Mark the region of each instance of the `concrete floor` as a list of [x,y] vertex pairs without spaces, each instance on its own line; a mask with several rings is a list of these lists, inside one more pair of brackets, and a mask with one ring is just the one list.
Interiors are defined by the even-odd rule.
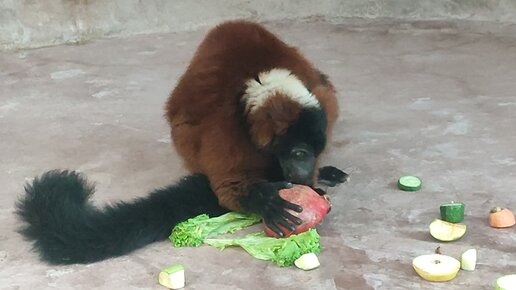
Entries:
[[[154,244],[129,255],[89,265],[49,266],[40,262],[30,246],[14,231],[19,225],[13,215],[13,205],[26,180],[54,168],[79,169],[98,185],[95,200],[98,204],[141,196],[152,189],[175,181],[185,172],[170,144],[168,129],[163,117],[163,103],[206,30],[187,33],[141,36],[124,39],[103,40],[76,46],[64,46],[0,54],[0,224],[0,289],[162,289],[156,282],[159,269],[175,262],[186,266],[187,289],[490,289],[498,276],[516,272],[516,228],[496,230],[487,226],[487,213],[492,206],[506,206],[516,210],[516,40],[515,27],[492,24],[424,22],[404,23],[354,21],[337,24],[314,20],[306,22],[267,23],[269,27],[287,41],[300,47],[312,61],[330,76],[340,91],[341,117],[324,163],[339,166],[351,174],[351,181],[332,192],[333,211],[319,227],[324,249],[320,256],[322,267],[309,273],[293,268],[279,268],[268,262],[256,260],[237,248],[221,252],[210,247],[175,249],[166,241]],[[455,280],[445,283],[430,283],[422,280],[412,269],[411,262],[415,256],[431,253],[440,245],[444,253],[454,256],[471,247],[479,250],[479,263],[476,272],[460,272]],[[466,202],[467,235],[457,242],[442,244],[432,239],[427,230],[428,224],[438,216],[440,203],[451,200]],[[403,174],[419,175],[425,187],[416,193],[401,192],[395,188],[396,179]]]

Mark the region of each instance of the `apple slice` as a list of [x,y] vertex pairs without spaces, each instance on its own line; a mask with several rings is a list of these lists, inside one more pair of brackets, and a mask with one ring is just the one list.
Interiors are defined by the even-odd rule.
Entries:
[[516,274],[511,274],[513,275],[508,275],[501,277],[496,280],[496,285],[495,290],[512,290],[516,289]]
[[476,266],[477,257],[477,253],[476,249],[468,249],[462,254],[461,259],[461,267],[463,270],[470,271],[474,271]]
[[460,239],[465,233],[467,228],[465,224],[455,223],[451,223],[438,219],[436,219],[429,225],[430,233],[435,239],[442,241],[452,241]]
[[457,274],[460,269],[460,262],[456,259],[452,257],[446,255],[436,254],[425,255],[419,256],[413,259],[413,267],[419,276],[428,281],[435,282],[449,281],[456,277]]

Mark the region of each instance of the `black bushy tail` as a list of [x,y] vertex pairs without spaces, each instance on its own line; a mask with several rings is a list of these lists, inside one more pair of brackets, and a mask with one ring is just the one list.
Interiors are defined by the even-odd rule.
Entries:
[[177,184],[156,190],[146,197],[127,202],[122,202],[100,209],[92,205],[89,201],[94,192],[94,187],[76,172],[55,170],[47,172],[25,187],[26,195],[17,202],[17,213],[26,224],[21,233],[27,238],[33,241],[43,260],[55,264],[89,263],[128,253],[150,243],[167,238],[173,226],[180,222],[203,213],[213,216],[220,215],[227,211],[220,207],[206,177],[202,175],[194,175],[181,179]]

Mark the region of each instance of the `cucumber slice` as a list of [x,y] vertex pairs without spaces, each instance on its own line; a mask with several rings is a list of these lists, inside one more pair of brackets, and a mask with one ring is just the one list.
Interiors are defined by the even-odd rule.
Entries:
[[420,190],[422,186],[422,182],[421,181],[418,177],[414,176],[401,176],[398,181],[398,188],[404,191],[416,191]]
[[440,205],[440,209],[441,219],[448,222],[454,223],[458,223],[463,221],[464,219],[464,213],[465,207],[464,203],[458,202],[453,202],[452,200],[452,202]]

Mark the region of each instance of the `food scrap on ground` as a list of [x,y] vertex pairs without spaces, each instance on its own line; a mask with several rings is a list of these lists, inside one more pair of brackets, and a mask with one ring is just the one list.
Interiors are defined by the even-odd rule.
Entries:
[[271,261],[282,267],[293,265],[296,260],[306,254],[312,254],[300,260],[302,265],[305,258],[305,268],[315,267],[317,259],[315,253],[320,253],[320,238],[315,228],[324,218],[330,210],[331,206],[329,202],[325,197],[321,196],[310,187],[302,185],[295,185],[291,188],[280,190],[280,196],[289,202],[300,205],[304,210],[300,213],[290,212],[302,220],[302,224],[297,226],[295,231],[288,231],[284,228],[281,228],[286,237],[276,238],[274,232],[264,224],[264,231],[247,235],[243,237],[229,238],[216,238],[216,236],[234,232],[259,222],[261,217],[255,214],[246,214],[231,212],[212,218],[204,214],[189,219],[175,226],[169,238],[175,247],[181,247],[190,246],[197,247],[204,243],[222,249],[231,246],[239,246],[256,258]]
[[261,218],[259,215],[253,214],[245,214],[234,212],[230,212],[218,217],[210,218],[207,214],[202,214],[178,224],[173,229],[169,237],[170,240],[175,247],[197,247],[201,245],[204,239],[222,234],[231,233],[260,222]]
[[464,219],[465,204],[461,202],[457,202],[451,201],[450,203],[446,203],[441,205],[440,208],[441,219],[447,222],[456,223],[462,222]]
[[265,260],[269,260],[281,267],[292,266],[295,260],[307,253],[319,253],[321,249],[319,240],[320,236],[314,228],[300,234],[290,236],[286,238],[275,238],[266,236],[263,232],[254,233],[238,238],[210,238],[205,240],[204,243],[213,246],[222,250],[230,246],[240,246],[251,255],[258,259]]
[[457,223],[452,223],[444,221],[439,219],[435,219],[429,226],[430,234],[436,239],[440,241],[454,241],[460,239],[466,232],[467,227],[465,224]]
[[498,228],[504,228],[511,227],[516,224],[516,222],[514,214],[508,209],[507,208],[495,207],[490,211],[489,218],[489,223],[491,227]]
[[446,255],[438,254],[428,254],[419,256],[413,259],[413,267],[417,274],[427,281],[436,282],[440,282],[452,280],[454,278],[455,278],[460,268],[460,262],[456,259],[452,257]]
[[422,186],[422,182],[418,177],[414,176],[403,176],[399,178],[398,183],[398,188],[404,191],[416,191],[420,190]]
[[[243,237],[229,238],[214,238],[215,235],[226,233],[232,233],[237,230],[242,229],[243,225],[250,224],[257,217],[238,213],[232,213],[216,218],[217,222],[212,222],[204,216],[199,216],[188,220],[176,226],[170,236],[170,240],[175,247],[196,246],[203,243],[222,249],[231,246],[240,246],[250,254],[256,258],[263,260],[269,260],[282,267],[293,265],[295,260],[304,254],[309,253],[319,253],[321,248],[320,245],[320,237],[315,229],[310,229],[302,233],[292,235],[286,238],[275,238],[266,236],[263,231],[255,233],[249,234]],[[208,226],[210,229],[203,228]]]
[[495,290],[515,290],[516,288],[516,274],[510,274],[512,275],[508,275],[498,278],[496,281]]
[[179,289],[185,287],[185,275],[184,268],[181,264],[176,264],[165,268],[161,270],[158,276],[158,283],[170,289]]
[[461,269],[468,271],[474,271],[476,267],[477,255],[477,250],[475,249],[467,249],[461,256]]
[[306,271],[314,269],[319,267],[320,263],[315,253],[306,253],[308,254],[304,254],[294,261],[294,265],[299,268]]

